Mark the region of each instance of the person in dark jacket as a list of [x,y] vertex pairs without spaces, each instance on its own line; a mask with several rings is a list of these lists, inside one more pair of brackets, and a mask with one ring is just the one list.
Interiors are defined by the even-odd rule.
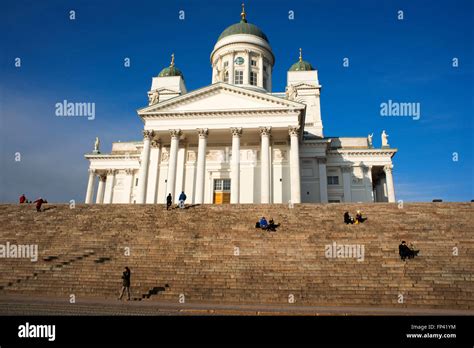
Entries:
[[170,206],[171,208],[172,202],[172,197],[170,192],[169,195],[168,195],[166,200],[167,210],[169,210]]
[[399,254],[402,260],[404,260],[407,258],[413,258],[418,255],[419,251],[420,250],[415,250],[408,247],[405,241],[402,241],[400,245],[399,246]]
[[273,219],[274,218],[270,218],[268,225],[267,230],[271,231],[276,232],[276,228],[280,226],[280,224],[276,224]]
[[353,224],[354,222],[354,220],[347,211],[344,214],[344,223],[347,224]]
[[130,269],[127,267],[125,267],[125,271],[123,272],[122,279],[123,280],[122,283],[123,284],[121,293],[119,298],[117,299],[121,300],[124,294],[125,290],[127,290],[128,297],[127,299],[129,302],[130,298],[130,288],[131,280],[130,282],[131,274]]
[[185,193],[183,192],[185,191],[182,191],[179,197],[179,205],[177,205],[181,208],[184,208],[185,206],[185,201],[187,197]]
[[41,207],[43,203],[49,203],[45,200],[43,200],[40,196],[40,198],[34,201],[33,203],[36,203],[36,208],[37,212],[41,212]]

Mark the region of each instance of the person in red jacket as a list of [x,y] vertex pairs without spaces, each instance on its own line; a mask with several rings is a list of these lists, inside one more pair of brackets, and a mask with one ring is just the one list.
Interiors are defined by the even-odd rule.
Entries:
[[22,194],[19,198],[19,203],[22,204],[26,202],[27,200],[25,194]]
[[45,200],[43,200],[40,196],[40,198],[34,201],[33,203],[36,203],[36,208],[37,212],[40,212],[41,211],[41,207],[43,203],[49,203]]

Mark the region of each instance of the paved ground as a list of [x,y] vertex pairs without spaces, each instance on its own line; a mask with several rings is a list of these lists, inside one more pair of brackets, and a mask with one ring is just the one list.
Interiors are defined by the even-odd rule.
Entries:
[[395,315],[399,316],[408,315],[474,315],[474,310],[469,311],[437,309],[380,308],[374,307],[320,307],[289,305],[288,306],[248,305],[238,304],[234,305],[209,303],[194,303],[180,304],[167,302],[145,301],[125,301],[121,302],[117,300],[90,298],[78,300],[75,304],[70,304],[63,299],[51,298],[39,298],[12,296],[1,296],[0,301],[0,315],[162,315],[166,316],[173,315],[312,315],[316,316],[335,315],[345,316],[350,315]]

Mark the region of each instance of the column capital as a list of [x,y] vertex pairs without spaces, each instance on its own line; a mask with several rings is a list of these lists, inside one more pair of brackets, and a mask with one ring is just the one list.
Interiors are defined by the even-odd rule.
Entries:
[[97,174],[100,181],[106,181],[106,174],[104,173],[99,173]]
[[259,131],[261,136],[270,136],[271,134],[271,127],[259,127]]
[[325,164],[327,163],[327,159],[325,158],[324,158],[320,157],[322,158],[316,158],[318,159],[318,163],[321,164]]
[[89,174],[92,174],[93,175],[97,173],[97,171],[98,170],[94,169],[89,168],[88,170]]
[[130,168],[126,168],[128,169],[125,169],[125,173],[128,175],[130,175],[134,174],[134,172],[135,170]]
[[231,132],[233,137],[240,137],[242,134],[242,128],[240,127],[231,127],[230,130]]
[[297,136],[299,135],[300,127],[301,126],[290,126],[288,127],[289,135],[292,136]]
[[115,175],[117,171],[116,169],[107,169],[106,172],[107,175]]
[[393,169],[393,165],[391,164],[387,164],[389,165],[385,165],[383,168],[384,172],[387,173],[392,173]]
[[199,138],[202,139],[207,139],[209,133],[208,128],[198,128],[197,130]]
[[348,165],[343,166],[341,168],[343,173],[351,173],[352,171],[352,166]]
[[160,139],[156,138],[151,141],[151,146],[152,148],[156,148],[160,147],[161,144]]
[[180,129],[170,129],[170,134],[172,138],[178,138],[180,137],[182,133]]
[[145,130],[144,129],[143,134],[144,139],[151,140],[154,135],[154,131],[150,130]]

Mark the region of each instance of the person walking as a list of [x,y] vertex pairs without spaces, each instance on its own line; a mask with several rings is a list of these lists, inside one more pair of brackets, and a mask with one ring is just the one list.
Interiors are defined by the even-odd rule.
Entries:
[[171,208],[172,202],[172,197],[170,192],[169,195],[167,197],[166,202],[167,210],[169,210],[170,206]]
[[43,203],[49,203],[45,200],[43,200],[40,196],[40,198],[34,201],[33,203],[36,203],[36,208],[37,212],[41,212],[41,207]]
[[185,193],[183,192],[185,191],[182,191],[179,197],[179,205],[178,205],[182,210],[185,206],[185,201],[187,197]]
[[120,296],[118,299],[121,300],[124,294],[125,290],[127,290],[128,297],[127,299],[129,302],[130,298],[130,286],[131,282],[130,280],[131,276],[131,272],[129,268],[127,267],[125,267],[125,271],[123,272],[122,279],[123,280],[122,284],[123,284]]

